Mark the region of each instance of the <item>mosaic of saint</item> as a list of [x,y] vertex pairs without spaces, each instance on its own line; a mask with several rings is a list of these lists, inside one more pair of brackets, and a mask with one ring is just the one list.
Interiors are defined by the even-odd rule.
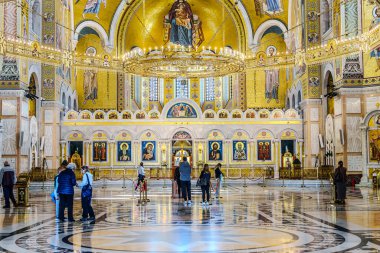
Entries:
[[167,118],[196,118],[197,116],[197,114],[194,108],[190,105],[186,103],[177,103],[170,108],[167,114]]
[[103,142],[97,141],[99,142],[93,142],[93,161],[96,162],[102,162],[107,161],[107,142]]
[[271,160],[271,141],[269,140],[259,140],[257,143],[257,156],[258,160],[265,161]]
[[247,141],[233,141],[233,160],[238,161],[246,161],[247,159]]
[[223,145],[222,141],[209,141],[209,160],[212,161],[222,161],[223,159],[222,154],[223,156]]
[[117,143],[118,151],[118,161],[121,162],[126,162],[131,161],[131,141],[120,141]]
[[170,42],[179,45],[193,48],[197,47],[204,41],[204,37],[202,29],[201,21],[199,20],[198,16],[193,14],[190,4],[185,0],[176,0],[173,4],[170,10],[168,15],[165,16],[164,26],[165,28],[165,34],[164,38],[165,42]]
[[156,142],[154,141],[142,141],[142,161],[155,161],[156,159]]

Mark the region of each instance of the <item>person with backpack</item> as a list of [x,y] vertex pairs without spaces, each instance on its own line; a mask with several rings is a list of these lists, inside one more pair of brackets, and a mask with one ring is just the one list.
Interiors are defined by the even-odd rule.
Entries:
[[334,183],[336,187],[336,194],[337,198],[336,199],[336,203],[343,204],[345,204],[346,194],[346,185],[347,177],[346,173],[347,169],[344,167],[343,166],[343,162],[341,161],[338,162],[338,166],[335,170],[334,175]]
[[179,170],[180,174],[181,185],[182,189],[182,196],[184,200],[184,206],[193,204],[192,203],[191,198],[191,168],[189,162],[187,162],[187,157],[183,157],[183,161],[180,166]]
[[215,198],[223,198],[221,197],[220,196],[220,191],[221,183],[223,179],[223,175],[224,176],[221,170],[221,165],[222,167],[221,163],[218,163],[216,167],[215,168],[216,187],[215,192]]
[[5,201],[5,205],[2,207],[7,209],[10,208],[10,199],[15,207],[17,207],[17,203],[14,196],[13,189],[13,188],[17,181],[16,173],[15,169],[11,167],[8,161],[4,161],[4,166],[0,171],[0,184],[3,188],[3,193]]
[[[208,206],[209,205],[210,197],[211,176],[211,175],[208,164],[204,164],[204,167],[200,175],[199,180],[202,192],[202,205]],[[207,197],[207,202],[206,199],[206,195]]]
[[93,180],[93,176],[89,171],[89,167],[87,166],[82,166],[82,172],[83,178],[81,184],[78,186],[82,189],[81,194],[81,200],[83,212],[82,213],[82,218],[79,220],[83,222],[86,221],[91,221],[95,220],[95,215],[93,209],[91,205],[92,195]]

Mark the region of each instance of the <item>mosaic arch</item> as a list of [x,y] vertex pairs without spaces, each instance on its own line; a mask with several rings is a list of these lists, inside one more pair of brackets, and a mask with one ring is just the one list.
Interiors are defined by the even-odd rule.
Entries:
[[191,105],[185,102],[180,102],[175,104],[168,110],[167,117],[168,118],[197,118],[197,113],[194,107]]

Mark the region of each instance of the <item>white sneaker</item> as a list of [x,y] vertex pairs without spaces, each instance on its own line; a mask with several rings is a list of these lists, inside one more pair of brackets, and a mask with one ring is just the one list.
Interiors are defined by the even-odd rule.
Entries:
[[183,205],[184,203],[184,206],[187,206],[187,201],[184,201]]
[[191,205],[192,203],[191,199],[190,201],[189,199],[187,202],[188,205]]
[[204,206],[205,204],[205,202],[201,202],[201,205]]
[[208,206],[210,204],[207,202],[205,202],[205,206]]

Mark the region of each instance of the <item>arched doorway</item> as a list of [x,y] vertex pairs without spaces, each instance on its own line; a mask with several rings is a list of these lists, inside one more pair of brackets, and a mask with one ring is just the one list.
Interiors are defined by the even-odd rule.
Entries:
[[172,139],[172,163],[173,173],[175,169],[175,168],[179,166],[182,161],[185,156],[190,164],[192,163],[192,159],[193,153],[192,144],[193,144],[191,135],[188,132],[184,131],[179,131],[174,134],[174,135]]

